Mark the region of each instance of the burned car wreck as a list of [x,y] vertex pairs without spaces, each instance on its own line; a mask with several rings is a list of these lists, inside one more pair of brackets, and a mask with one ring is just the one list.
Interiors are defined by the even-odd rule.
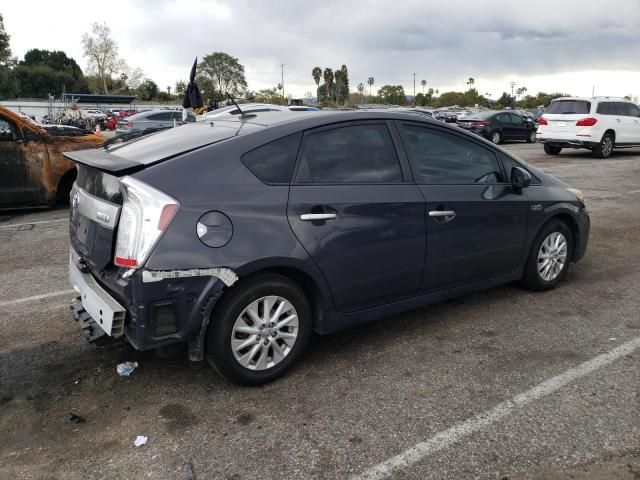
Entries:
[[103,142],[103,137],[78,129],[55,125],[40,126],[5,108],[0,107],[0,209],[26,208],[50,205],[58,201],[68,201],[70,189],[76,177],[75,164],[63,156],[63,152],[95,148]]

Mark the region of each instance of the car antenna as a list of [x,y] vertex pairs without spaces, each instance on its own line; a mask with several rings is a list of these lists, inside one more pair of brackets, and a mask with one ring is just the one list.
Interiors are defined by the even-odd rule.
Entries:
[[240,118],[251,118],[257,116],[254,114],[248,114],[244,113],[233,97],[227,92],[227,95],[229,98],[233,103],[240,113]]

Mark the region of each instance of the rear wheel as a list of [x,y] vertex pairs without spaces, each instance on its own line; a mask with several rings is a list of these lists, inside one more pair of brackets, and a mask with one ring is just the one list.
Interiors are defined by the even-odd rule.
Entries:
[[526,140],[528,144],[529,143],[535,143],[537,138],[536,134],[536,130],[532,130],[529,134]]
[[613,151],[614,147],[614,136],[610,133],[605,133],[599,145],[592,150],[593,156],[600,158],[608,158]]
[[559,155],[562,149],[562,147],[555,146],[547,144],[544,145],[544,150],[546,154],[551,155]]
[[215,307],[207,332],[207,360],[218,372],[231,381],[243,385],[258,385],[270,382],[281,376],[292,367],[302,355],[308,344],[312,327],[311,310],[304,292],[294,283],[285,277],[275,274],[263,274],[231,288]]
[[497,144],[495,145],[502,143],[503,140],[502,135],[500,131],[493,131],[490,138],[492,142],[492,143]]
[[522,281],[523,285],[532,290],[541,291],[554,288],[562,279],[568,269],[574,251],[573,236],[568,226],[560,220],[552,220],[542,228],[533,243],[526,263]]

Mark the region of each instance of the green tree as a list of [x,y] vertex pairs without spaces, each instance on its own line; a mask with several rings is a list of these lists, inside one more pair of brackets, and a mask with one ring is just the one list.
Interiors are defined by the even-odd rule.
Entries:
[[111,29],[105,24],[93,23],[92,26],[91,34],[85,33],[82,38],[82,42],[84,55],[87,61],[89,71],[97,77],[101,82],[104,93],[108,93],[108,82],[115,73],[123,69],[124,63],[118,54],[118,47],[116,42],[111,36]]
[[325,68],[323,72],[323,78],[324,82],[323,87],[325,88],[319,87],[319,94],[321,97],[323,102],[330,101],[334,95],[334,71],[330,68]]
[[272,87],[274,88],[269,88],[260,90],[254,94],[254,99],[253,101],[261,103],[284,104],[285,102],[281,94],[276,87]]
[[5,31],[4,22],[2,14],[0,14],[0,65],[4,66],[8,65],[11,59],[10,39],[10,35]]
[[347,66],[343,64],[340,69],[341,75],[341,84],[339,88],[337,88],[338,92],[338,98],[345,103],[349,96],[350,87],[349,86],[349,76]]
[[383,85],[378,91],[378,96],[381,102],[383,103],[395,105],[406,105],[406,97],[404,89],[401,85]]
[[224,52],[215,52],[206,55],[198,65],[198,84],[201,89],[208,97],[213,98],[217,95],[221,100],[228,93],[235,97],[243,94],[247,89],[247,85],[244,66],[239,63],[238,59]]
[[374,84],[374,77],[368,77],[367,83],[369,87],[369,95],[371,98],[371,93],[372,87]]
[[422,93],[424,94],[424,89],[427,83],[427,81],[423,79],[424,80],[421,80],[422,91],[423,91]]
[[0,13],[0,99],[15,98],[19,93],[18,83],[11,68],[14,62],[11,56],[10,43],[10,37],[6,32],[4,28],[3,18]]
[[503,93],[500,98],[499,97],[495,106],[497,109],[508,107],[513,107],[515,102],[515,98],[510,95],[507,92],[503,92]]
[[466,82],[470,89],[472,88],[475,83],[475,79],[473,77],[469,77],[467,82]]
[[14,70],[14,74],[19,83],[22,96],[31,97],[46,97],[50,94],[59,95],[63,90],[74,93],[89,93],[88,83],[81,70],[73,58],[68,57],[64,52],[33,49],[27,52]]
[[313,68],[312,72],[312,76],[316,85],[317,89],[316,87],[317,98],[319,101],[319,97],[318,90],[320,85],[320,81],[322,77],[322,71],[321,67],[317,66]]
[[187,86],[186,82],[181,80],[180,80],[175,83],[174,90],[176,97],[180,98],[184,96],[186,92]]
[[139,100],[146,101],[152,100],[158,96],[159,90],[157,84],[152,80],[148,78],[145,78],[136,90],[136,95]]

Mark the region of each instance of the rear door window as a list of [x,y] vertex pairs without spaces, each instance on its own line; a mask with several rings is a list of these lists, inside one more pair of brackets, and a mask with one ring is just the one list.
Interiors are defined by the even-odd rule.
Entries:
[[550,114],[589,114],[591,107],[591,103],[587,101],[579,100],[557,100],[551,102],[545,113]]
[[309,134],[305,139],[296,179],[297,183],[327,183],[331,184],[350,183],[396,183],[404,181],[394,144],[386,124],[361,124],[341,127]]
[[171,119],[171,112],[160,112],[162,113],[158,113],[150,115],[149,114],[148,120],[155,121],[170,121]]
[[496,157],[493,152],[469,140],[462,138],[457,135],[434,129],[412,125],[402,124],[401,130],[406,149],[416,181],[423,184],[461,184],[484,183],[498,183],[505,181]]
[[248,169],[262,181],[268,184],[272,184],[289,183],[294,166],[300,143],[302,133],[297,133],[266,144],[242,155],[241,160]]

